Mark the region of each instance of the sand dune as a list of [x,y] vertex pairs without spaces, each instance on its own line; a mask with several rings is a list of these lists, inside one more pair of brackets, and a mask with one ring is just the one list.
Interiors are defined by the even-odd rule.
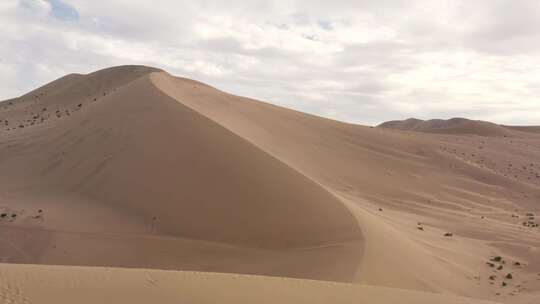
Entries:
[[[159,264],[163,268],[184,269],[192,265],[193,256],[204,255],[209,261],[197,267],[225,271],[244,271],[245,265],[235,266],[229,259],[242,260],[237,255],[260,256],[263,261],[286,250],[302,250],[306,253],[293,253],[306,261],[328,255],[330,245],[338,255],[324,259],[330,266],[328,275],[316,274],[328,279],[347,280],[354,274],[358,261],[347,257],[360,254],[362,236],[355,219],[343,204],[327,190],[247,141],[165,95],[151,83],[148,75],[156,70],[139,67],[123,67],[118,70],[110,69],[84,76],[63,78],[18,100],[3,114],[17,125],[3,133],[7,137],[2,172],[1,182],[6,188],[4,202],[16,201],[22,203],[3,205],[24,217],[9,224],[5,239],[10,239],[7,261],[141,267],[155,267],[154,257],[163,245],[155,245],[156,250],[138,250],[151,235],[153,244],[160,244],[158,237],[174,237],[198,241],[196,248],[189,246],[188,259]],[[294,263],[297,270],[287,270],[287,261],[279,261],[285,265],[264,266],[254,265],[255,269],[271,268],[270,274],[304,277],[319,272]],[[177,259],[178,249],[160,253],[168,260]],[[122,254],[133,251],[142,256],[126,259]],[[22,244],[18,241],[22,234],[34,239]],[[40,220],[31,220],[40,208],[44,213]],[[29,234],[28,228],[40,229],[38,233]],[[37,115],[39,124],[31,125]],[[93,241],[80,242],[82,237]]]
[[454,118],[446,120],[441,119],[421,120],[412,118],[401,121],[391,121],[382,123],[379,127],[422,132],[452,134],[468,134],[493,137],[500,136],[509,136],[513,133],[507,129],[512,128],[519,131],[519,127],[510,127],[498,125],[489,122],[459,118]]
[[[360,283],[388,288],[299,281],[308,290],[321,288],[321,299],[344,293],[336,302],[370,298],[386,292],[390,297],[380,297],[380,303],[391,303],[396,297],[405,301],[458,301],[453,295],[512,303],[536,303],[540,298],[540,230],[537,226],[540,200],[540,134],[484,122],[466,120],[393,122],[374,128],[343,123],[232,95],[196,81],[175,77],[158,69],[126,65],[85,75],[71,74],[23,96],[0,103],[0,211],[7,215],[0,219],[0,262],[18,263],[129,267],[220,272],[276,276],[281,278],[240,277],[209,274],[216,286],[231,281],[248,290],[256,284],[260,294],[266,283],[288,289],[291,281],[282,277]],[[2,265],[10,275],[45,276],[78,272],[80,268]],[[143,277],[151,270],[114,270],[116,287],[138,289],[127,273]],[[188,285],[198,275],[175,272],[154,272],[171,284],[177,279]],[[102,269],[84,268],[86,289],[96,285]],[[308,301],[310,296],[293,289],[283,301]]]

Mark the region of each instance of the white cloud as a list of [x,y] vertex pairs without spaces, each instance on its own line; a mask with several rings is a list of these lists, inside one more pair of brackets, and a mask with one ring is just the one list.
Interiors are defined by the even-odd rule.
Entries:
[[535,1],[519,0],[485,0],[473,1],[457,0],[375,1],[320,0],[272,1],[173,1],[111,0],[106,2],[75,0],[5,0],[0,3],[0,99],[13,97],[70,72],[87,72],[113,65],[130,64],[145,64],[161,67],[175,74],[200,80],[236,94],[253,97],[317,114],[349,121],[369,124],[412,116],[424,118],[462,116],[478,119],[491,119],[501,123],[540,124],[540,68],[540,4]]

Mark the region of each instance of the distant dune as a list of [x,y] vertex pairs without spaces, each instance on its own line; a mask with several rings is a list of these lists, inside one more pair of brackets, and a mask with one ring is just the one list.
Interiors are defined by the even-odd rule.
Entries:
[[470,134],[482,136],[489,136],[493,137],[498,136],[508,136],[513,133],[509,129],[519,130],[517,131],[533,130],[538,127],[515,127],[503,126],[488,122],[476,120],[471,120],[463,118],[454,118],[446,120],[439,119],[423,120],[412,118],[401,121],[390,121],[380,124],[379,127],[412,131],[416,131],[433,133],[452,134]]
[[[223,303],[278,301],[282,303],[346,303],[371,299],[375,303],[480,303],[479,299],[509,303],[538,303],[540,296],[540,135],[536,127],[511,127],[466,119],[393,121],[374,128],[335,121],[227,93],[197,81],[175,77],[162,70],[141,66],[119,66],[84,75],[72,73],[23,96],[0,102],[0,263],[0,299],[23,303],[29,302],[58,303],[52,293],[68,285],[74,287],[65,299],[77,299],[86,289],[88,302],[99,302],[100,294],[124,301],[128,289],[133,304],[157,298],[163,304],[183,299],[192,303],[214,303],[223,295],[237,294]],[[284,293],[269,293],[277,288]]]

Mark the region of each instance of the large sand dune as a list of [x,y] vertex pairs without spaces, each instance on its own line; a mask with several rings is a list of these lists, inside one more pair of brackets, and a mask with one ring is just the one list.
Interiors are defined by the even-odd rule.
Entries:
[[[431,123],[429,128],[418,128],[418,121],[386,124],[387,128],[372,128],[325,119],[230,94],[192,80],[174,77],[163,71],[138,65],[107,69],[87,75],[71,74],[21,97],[0,103],[0,210],[7,215],[0,219],[0,262],[18,263],[129,267],[224,272],[359,283],[395,288],[393,295],[431,298],[430,292],[515,303],[536,303],[540,297],[540,228],[536,227],[540,196],[540,133],[468,120]],[[56,272],[74,273],[76,269],[6,266],[9,272],[40,276]],[[344,289],[363,300],[373,289],[356,286]],[[165,272],[173,280],[192,280],[181,273]],[[287,285],[289,281],[277,278],[269,281]],[[97,277],[102,269],[84,270]],[[111,280],[125,281],[125,273]],[[124,286],[136,287],[138,283],[126,282]],[[230,281],[225,275],[215,282]],[[410,294],[400,289],[422,291]],[[83,284],[97,284],[93,278]],[[252,281],[243,277],[241,285]],[[335,293],[333,287],[322,292]]]
[[[317,277],[340,280],[350,280],[359,262],[348,257],[360,254],[362,235],[355,218],[345,206],[326,189],[248,141],[166,95],[150,81],[150,73],[156,70],[137,67],[123,67],[98,72],[87,76],[65,77],[15,101],[1,114],[9,119],[9,127],[1,134],[6,138],[2,161],[0,183],[4,186],[2,204],[6,211],[18,214],[17,220],[7,223],[4,233],[5,261],[12,262],[171,268],[188,268],[263,273],[304,277]],[[300,263],[279,259],[284,265],[265,266],[286,250],[300,257]],[[312,269],[314,261],[301,265],[310,259],[322,260],[329,272]],[[244,257],[255,259],[252,271],[243,264]],[[330,251],[339,253],[334,258]],[[153,244],[150,248],[138,249]]]

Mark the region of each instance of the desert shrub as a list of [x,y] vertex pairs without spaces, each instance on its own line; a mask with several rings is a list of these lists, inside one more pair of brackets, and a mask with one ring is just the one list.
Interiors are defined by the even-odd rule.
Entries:
[[491,261],[498,262],[502,261],[502,257],[500,256],[496,256],[492,258]]

